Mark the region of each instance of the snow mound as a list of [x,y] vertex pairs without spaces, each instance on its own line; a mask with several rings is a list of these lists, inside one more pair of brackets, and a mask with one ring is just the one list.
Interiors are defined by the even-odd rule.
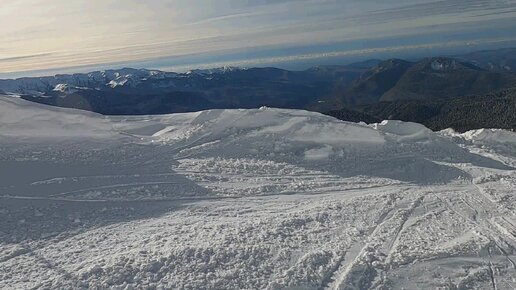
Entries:
[[255,110],[221,110],[202,112],[191,123],[201,124],[205,127],[209,127],[219,134],[223,134],[232,131],[239,130],[244,133],[242,137],[251,137],[255,138],[260,137],[278,139],[280,136],[285,142],[294,141],[305,143],[340,146],[352,144],[381,144],[385,142],[384,137],[376,131],[364,126],[352,123],[343,122],[320,114],[304,111],[295,111],[270,108],[266,110],[261,109]]
[[506,144],[516,146],[516,133],[510,131],[499,129],[481,129],[477,130],[474,130],[466,132],[460,135],[465,139],[480,143],[491,143]]
[[385,120],[380,123],[370,125],[375,129],[390,135],[396,135],[403,140],[414,140],[427,138],[435,136],[431,130],[420,124],[411,122],[406,122],[395,120]]

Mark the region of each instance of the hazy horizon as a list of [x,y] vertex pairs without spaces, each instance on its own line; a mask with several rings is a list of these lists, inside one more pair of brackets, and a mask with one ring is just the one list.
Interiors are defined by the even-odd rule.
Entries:
[[113,1],[23,0],[1,5],[0,14],[0,78],[48,75],[125,67],[157,69],[175,71],[228,65],[249,67],[272,66],[291,69],[300,69],[319,64],[341,64],[373,58],[404,57],[419,57],[427,55],[450,54],[485,49],[516,47],[516,37],[512,35],[516,28],[516,1],[510,0],[437,1],[433,0],[400,1],[312,0],[251,0],[245,1],[225,0]]

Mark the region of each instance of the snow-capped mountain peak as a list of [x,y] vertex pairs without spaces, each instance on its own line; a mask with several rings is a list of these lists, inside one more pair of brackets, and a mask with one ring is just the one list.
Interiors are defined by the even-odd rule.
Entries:
[[235,67],[231,66],[224,66],[222,67],[217,68],[201,69],[196,69],[186,72],[186,74],[188,74],[209,75],[222,73],[237,72],[235,71],[245,70],[246,68]]

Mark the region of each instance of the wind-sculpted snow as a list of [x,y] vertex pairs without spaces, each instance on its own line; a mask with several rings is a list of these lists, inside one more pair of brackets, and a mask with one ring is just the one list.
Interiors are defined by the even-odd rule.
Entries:
[[31,103],[14,97],[5,97],[0,94],[0,137],[29,138],[33,139],[37,138],[50,139],[55,137],[60,138],[82,138],[80,137],[93,138],[106,137],[113,138],[114,133],[110,131],[110,124],[108,120],[96,114],[82,111],[72,111],[65,109],[36,104]]
[[154,116],[107,116],[37,105],[17,98],[0,96],[0,289],[360,289],[512,289],[516,287],[516,184],[515,133],[498,130],[478,131],[459,134],[449,131],[435,133],[418,124],[388,120],[371,126],[344,122],[312,112],[264,108],[253,110],[213,110],[194,113]]

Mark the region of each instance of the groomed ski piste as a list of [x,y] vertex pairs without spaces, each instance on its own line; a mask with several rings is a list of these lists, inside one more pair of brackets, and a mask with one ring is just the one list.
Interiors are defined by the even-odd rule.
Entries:
[[103,116],[88,112],[39,105],[11,96],[0,96],[0,289],[512,289],[516,288],[516,134],[508,131],[483,129],[460,134],[450,130],[435,133],[418,124],[390,121],[372,125],[349,123],[313,112],[265,108],[249,110],[214,110],[192,113],[155,116]]

